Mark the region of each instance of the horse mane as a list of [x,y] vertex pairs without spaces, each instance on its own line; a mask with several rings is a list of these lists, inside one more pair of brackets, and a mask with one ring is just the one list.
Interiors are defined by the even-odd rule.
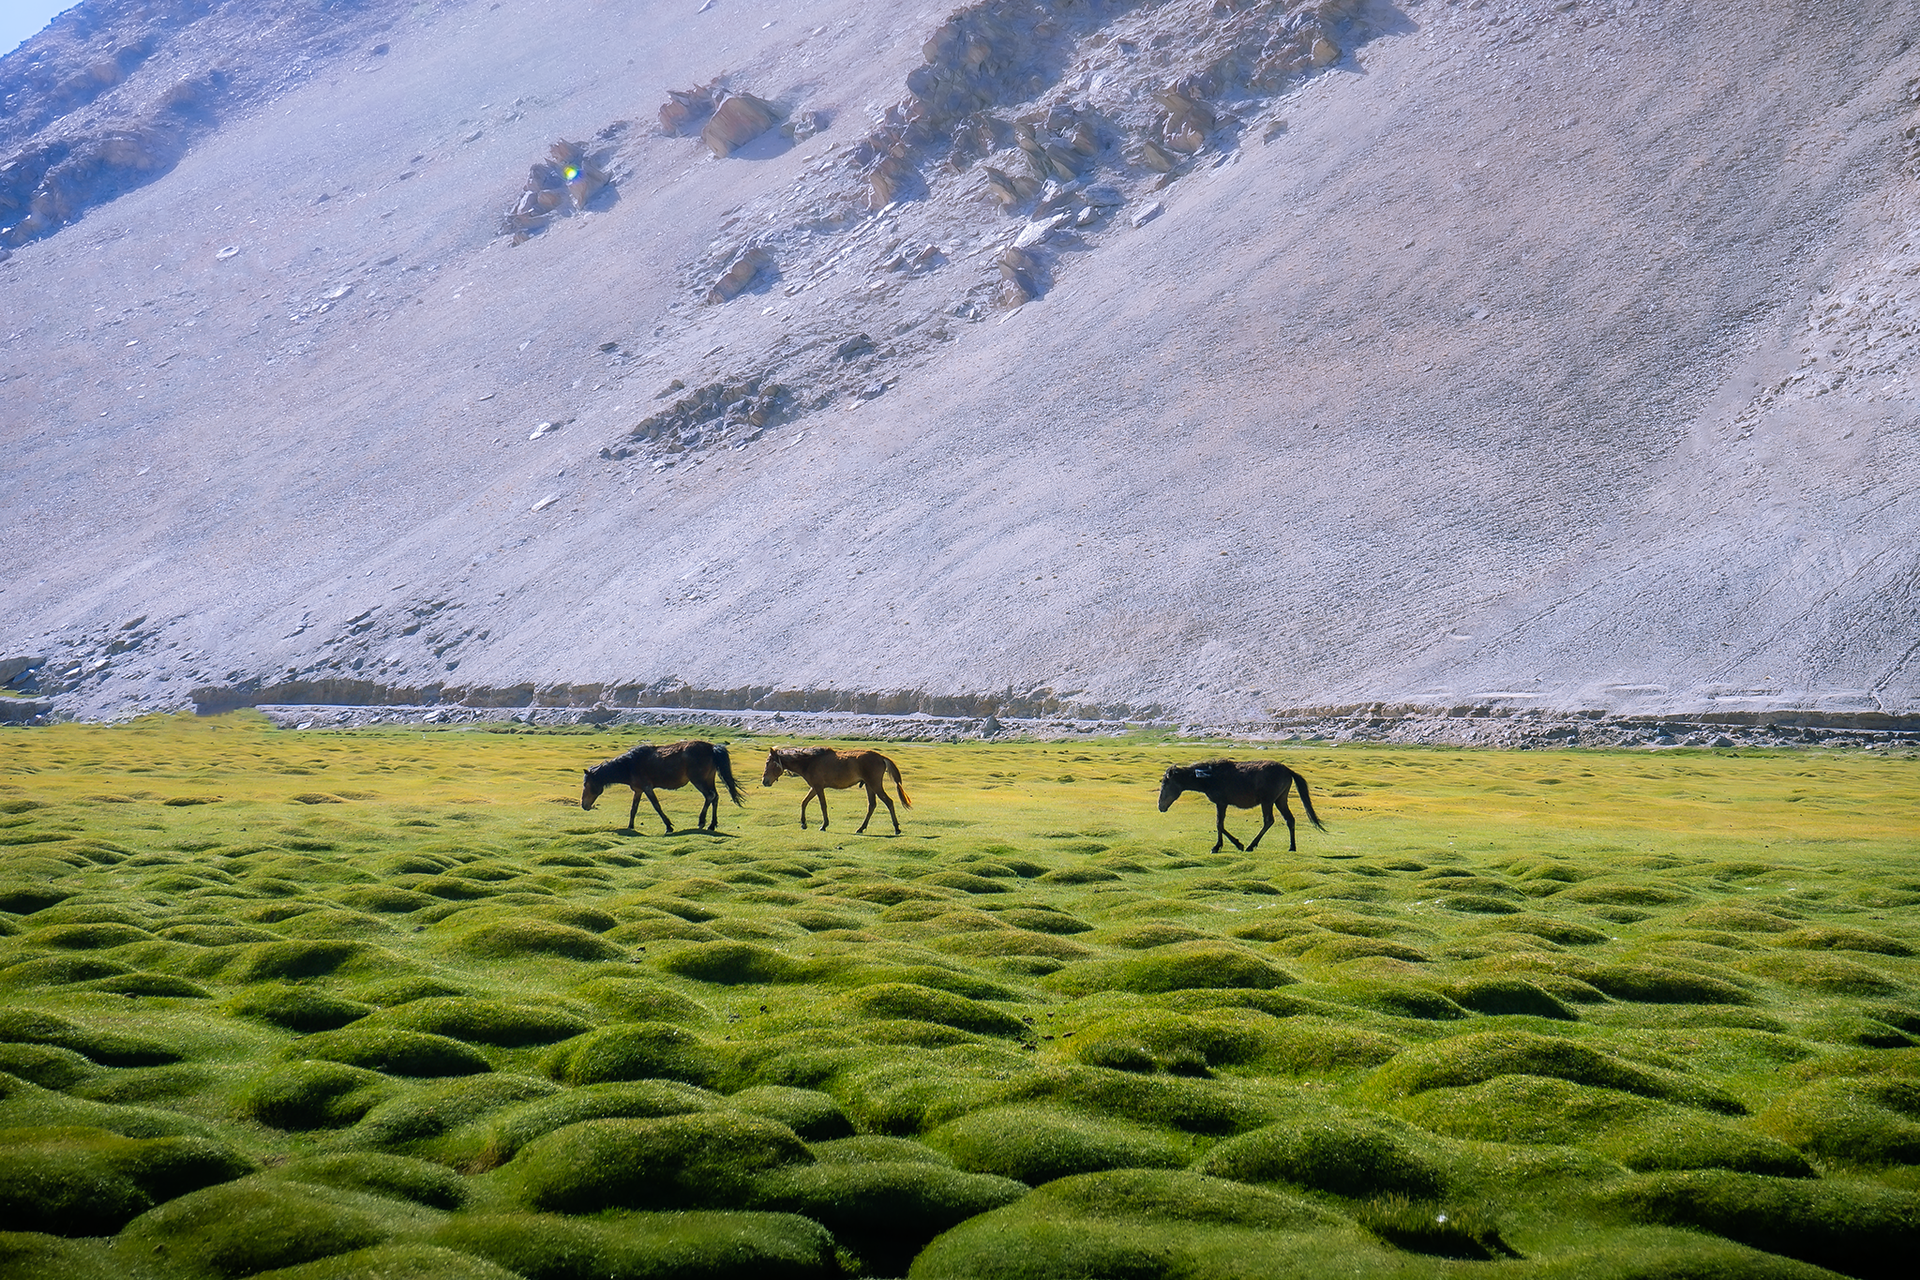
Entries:
[[832,752],[833,748],[821,746],[775,747],[770,751],[783,762],[790,760],[801,761],[810,761]]
[[642,744],[632,748],[618,756],[604,761],[597,765],[588,767],[585,771],[587,775],[597,781],[604,775],[615,770],[617,766],[627,765],[656,753],[656,747],[652,744]]

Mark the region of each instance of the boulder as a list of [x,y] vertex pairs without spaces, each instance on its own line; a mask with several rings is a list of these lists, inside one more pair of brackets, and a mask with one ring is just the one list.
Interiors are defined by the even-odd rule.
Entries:
[[745,291],[761,270],[772,265],[772,256],[763,246],[750,246],[738,254],[709,289],[705,299],[709,304],[725,302]]
[[780,116],[779,109],[772,103],[744,93],[728,96],[717,106],[701,132],[701,138],[717,158],[724,158],[775,126]]

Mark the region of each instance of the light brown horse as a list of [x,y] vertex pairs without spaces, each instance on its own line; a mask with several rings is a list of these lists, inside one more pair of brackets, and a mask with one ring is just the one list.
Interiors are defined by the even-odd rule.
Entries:
[[[741,805],[741,795],[732,773],[727,748],[702,740],[684,740],[664,746],[642,744],[615,758],[585,769],[581,808],[589,811],[609,785],[628,784],[634,791],[627,829],[635,829],[638,805],[643,795],[651,802],[669,835],[675,830],[655,795],[655,788],[677,789],[691,782],[704,798],[696,826],[718,832],[718,791],[715,781],[723,782],[736,806]],[[710,829],[707,823],[709,807],[712,815]]]
[[801,805],[801,826],[806,829],[806,809],[816,795],[820,802],[822,831],[828,830],[828,816],[824,793],[825,788],[844,789],[857,785],[865,786],[869,798],[866,819],[855,834],[863,833],[875,812],[876,799],[886,804],[897,835],[901,830],[893,800],[885,793],[885,780],[890,774],[903,805],[912,807],[895,762],[873,749],[845,752],[822,746],[778,748],[770,749],[762,784],[769,787],[785,773],[794,773],[808,783],[810,788]]

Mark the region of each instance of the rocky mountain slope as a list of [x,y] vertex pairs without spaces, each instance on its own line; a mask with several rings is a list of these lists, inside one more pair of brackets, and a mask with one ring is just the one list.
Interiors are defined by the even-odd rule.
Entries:
[[1920,18],[1894,2],[1709,10],[1657,0],[1257,3],[1252,0],[987,0],[958,9],[818,3],[443,0],[438,4],[89,0],[0,64],[0,292],[0,418],[12,479],[0,526],[0,672],[65,716],[297,702],[524,704],[1130,716],[1247,726],[1358,706],[1897,726],[1920,714],[1920,419],[1915,407]]

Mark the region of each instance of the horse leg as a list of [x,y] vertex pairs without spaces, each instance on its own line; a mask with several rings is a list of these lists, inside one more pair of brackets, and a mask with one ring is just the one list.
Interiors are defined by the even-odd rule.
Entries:
[[894,803],[888,796],[883,788],[878,793],[880,800],[886,804],[896,835],[901,834],[901,830]]
[[[647,798],[650,802],[664,825],[665,833],[670,834],[674,833],[674,827],[661,805],[653,788],[649,787],[645,792]],[[635,807],[637,808],[637,799]]]
[[1264,823],[1260,831],[1247,846],[1247,852],[1256,849],[1262,838],[1273,825],[1273,802],[1263,800],[1261,806]]
[[[871,786],[866,786],[869,801],[865,819],[860,827],[856,829],[856,834],[862,834],[866,829],[875,810],[876,804],[875,789]],[[891,810],[891,802],[888,806]]]
[[718,828],[718,792],[711,782],[694,784],[700,789],[703,796],[703,803],[697,824],[700,829],[709,829],[707,819],[709,807],[712,811],[712,824],[710,829],[717,832]]
[[1289,833],[1289,852],[1297,851],[1295,836],[1295,819],[1287,803],[1286,797],[1283,792],[1278,798],[1277,802],[1281,812],[1285,819]]
[[638,805],[642,797],[642,789],[636,786],[633,790],[633,797],[627,829],[637,831],[636,821]]
[[[1245,846],[1226,829],[1224,822],[1227,809],[1227,802],[1223,800],[1217,802],[1217,830],[1218,836],[1232,842],[1236,849],[1244,850]],[[1218,837],[1212,851],[1218,853],[1221,848],[1221,841]]]
[[828,813],[824,789],[816,785],[813,793],[818,796],[821,815],[820,830],[824,832],[828,829]]

